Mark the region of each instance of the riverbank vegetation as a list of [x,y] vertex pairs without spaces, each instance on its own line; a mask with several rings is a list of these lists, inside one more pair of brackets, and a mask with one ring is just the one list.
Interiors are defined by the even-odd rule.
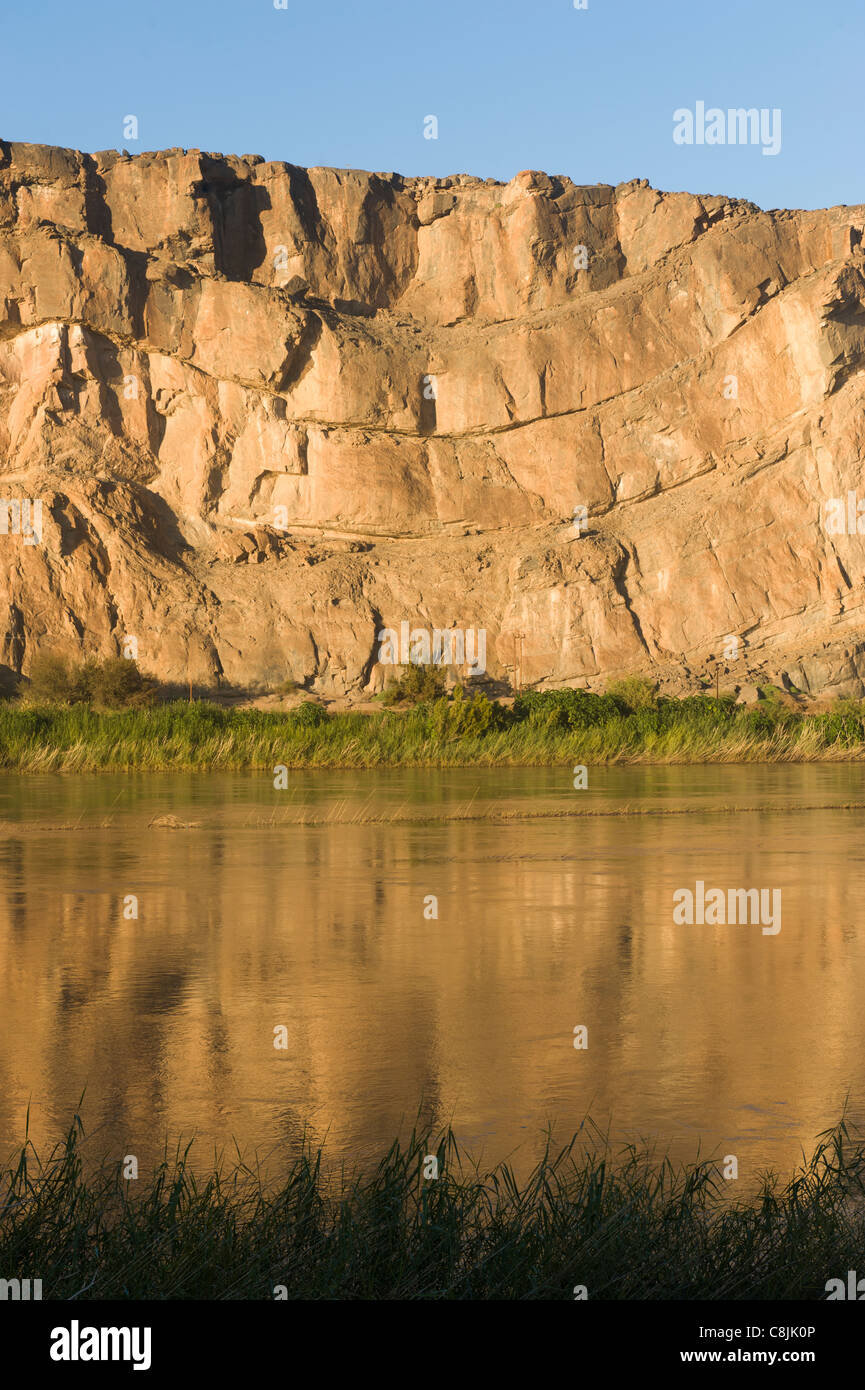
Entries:
[[569,688],[520,694],[511,703],[488,699],[483,692],[455,691],[368,712],[332,712],[310,698],[285,711],[230,707],[203,700],[159,702],[139,679],[132,663],[118,660],[109,671],[42,673],[39,686],[24,699],[0,703],[0,768],[25,772],[115,769],[216,770],[330,767],[346,768],[570,765],[639,762],[669,763],[846,760],[865,757],[865,703],[845,702],[818,714],[793,709],[770,692],[758,705],[739,706],[732,695],[696,695],[676,700],[658,696],[648,682],[633,680],[614,685],[603,695]]
[[561,1148],[549,1141],[532,1172],[521,1180],[507,1164],[485,1172],[462,1152],[451,1131],[432,1138],[415,1134],[361,1172],[327,1168],[321,1150],[306,1148],[294,1158],[278,1186],[267,1186],[256,1168],[238,1162],[196,1174],[187,1148],[130,1180],[121,1161],[90,1167],[82,1158],[81,1122],[77,1117],[65,1141],[42,1163],[29,1143],[0,1172],[0,1266],[6,1279],[41,1277],[43,1299],[575,1299],[825,1299],[827,1283],[860,1266],[865,1237],[865,1149],[843,1123],[819,1138],[812,1158],[786,1181],[767,1175],[750,1196],[735,1196],[717,1161],[680,1166],[631,1145],[618,1152],[590,1124]]

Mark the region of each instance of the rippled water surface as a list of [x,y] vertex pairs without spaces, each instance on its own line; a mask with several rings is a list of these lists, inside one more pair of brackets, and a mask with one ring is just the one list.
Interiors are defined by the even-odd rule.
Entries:
[[[85,1088],[84,1119],[94,1151],[153,1163],[167,1138],[193,1137],[201,1165],[218,1149],[258,1154],[274,1173],[305,1132],[353,1160],[382,1149],[416,1117],[453,1123],[459,1138],[490,1161],[513,1155],[519,1168],[532,1160],[547,1122],[564,1138],[589,1114],[623,1140],[648,1137],[680,1156],[736,1153],[744,1177],[770,1165],[786,1170],[839,1115],[849,1092],[853,1120],[865,1119],[865,811],[843,805],[865,800],[864,771],[850,765],[591,769],[589,790],[574,791],[569,769],[289,774],[289,789],[277,792],[265,774],[1,778],[0,795],[0,1153],[22,1140],[29,1103],[31,1134],[40,1149],[62,1132]],[[770,937],[757,926],[677,926],[672,893],[701,879],[709,886],[782,889],[782,929]],[[588,1028],[588,1049],[574,1049],[574,1027]],[[281,1025],[288,1047],[272,1045]]]

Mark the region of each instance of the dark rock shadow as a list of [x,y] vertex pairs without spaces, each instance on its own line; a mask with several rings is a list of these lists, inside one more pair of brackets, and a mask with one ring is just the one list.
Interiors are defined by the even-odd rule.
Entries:
[[242,180],[225,160],[201,156],[203,179],[194,186],[193,197],[206,198],[212,221],[216,271],[232,281],[249,281],[253,273],[266,259],[267,247],[261,224],[261,212],[272,207],[267,190],[247,180]]
[[175,562],[181,562],[184,556],[190,553],[193,549],[183,536],[178,526],[175,514],[169,505],[161,496],[144,488],[134,487],[141,510],[139,520],[140,529],[151,548],[163,557]]
[[96,161],[91,154],[83,154],[82,159],[84,170],[84,202],[85,222],[87,231],[103,239],[107,244],[114,245],[114,239],[111,209],[107,201],[107,188],[104,180],[99,173]]
[[21,679],[20,675],[13,667],[4,664],[0,664],[0,699],[7,699],[12,697],[17,693]]
[[434,434],[437,426],[436,401],[433,393],[435,388],[432,377],[428,374],[422,377],[420,381],[420,404],[418,424],[419,433],[423,436]]

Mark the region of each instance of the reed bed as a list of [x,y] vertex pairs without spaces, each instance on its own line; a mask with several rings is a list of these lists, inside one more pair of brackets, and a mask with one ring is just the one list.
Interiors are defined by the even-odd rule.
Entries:
[[[613,1150],[608,1138],[587,1121],[568,1143],[557,1147],[549,1134],[535,1169],[521,1180],[507,1163],[485,1171],[462,1150],[450,1129],[434,1136],[417,1131],[360,1171],[327,1167],[322,1150],[306,1144],[277,1185],[268,1185],[255,1165],[219,1160],[203,1175],[192,1170],[188,1145],[133,1181],[124,1180],[119,1163],[91,1167],[82,1160],[82,1124],[77,1115],[64,1141],[42,1162],[28,1140],[0,1172],[0,1268],[5,1278],[41,1278],[44,1299],[466,1299],[573,1300],[580,1286],[590,1299],[826,1299],[826,1282],[860,1266],[865,1240],[865,1148],[843,1121],[818,1138],[813,1154],[787,1180],[766,1173],[750,1197],[733,1197],[713,1160],[678,1166],[644,1145]],[[424,1176],[430,1154],[437,1156],[438,1177]]]
[[510,709],[485,700],[434,701],[407,711],[329,714],[311,702],[290,713],[231,709],[204,702],[173,702],[147,708],[98,710],[83,706],[0,705],[0,769],[37,773],[115,770],[224,770],[286,768],[493,767],[573,764],[848,761],[865,757],[865,716],[860,705],[825,714],[802,714],[784,709],[748,710],[708,697],[658,702],[649,709],[628,710],[603,704],[609,697],[594,697],[603,708],[555,698],[585,693],[558,690]]

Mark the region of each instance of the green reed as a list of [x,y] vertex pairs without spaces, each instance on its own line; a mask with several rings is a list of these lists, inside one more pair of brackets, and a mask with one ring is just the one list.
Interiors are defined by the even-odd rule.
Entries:
[[[767,1173],[750,1197],[734,1198],[715,1161],[678,1165],[636,1145],[614,1151],[609,1139],[587,1121],[569,1142],[557,1147],[549,1134],[535,1168],[522,1180],[507,1163],[485,1171],[461,1149],[450,1129],[434,1136],[416,1131],[359,1171],[327,1167],[321,1150],[307,1144],[288,1164],[287,1175],[273,1186],[238,1157],[231,1166],[218,1161],[204,1175],[192,1169],[189,1147],[178,1150],[134,1181],[124,1179],[119,1163],[84,1163],[81,1120],[77,1115],[64,1141],[42,1162],[28,1141],[0,1173],[0,1278],[41,1278],[44,1299],[573,1299],[582,1286],[590,1299],[821,1299],[828,1280],[860,1267],[865,1240],[865,1149],[843,1122],[819,1137],[812,1157],[785,1181]],[[438,1177],[423,1176],[430,1154],[437,1157]]]
[[84,706],[0,704],[0,767],[21,772],[84,772],[102,769],[207,770],[331,767],[339,768],[555,765],[563,763],[651,762],[655,763],[849,760],[865,756],[865,717],[859,704],[827,713],[808,714],[773,706],[747,709],[709,697],[659,701],[634,711],[610,699],[567,690],[521,699],[511,708],[481,696],[458,700],[439,699],[405,710],[331,714],[310,701],[289,713],[229,708],[204,701],[164,703],[142,708],[100,710]]

